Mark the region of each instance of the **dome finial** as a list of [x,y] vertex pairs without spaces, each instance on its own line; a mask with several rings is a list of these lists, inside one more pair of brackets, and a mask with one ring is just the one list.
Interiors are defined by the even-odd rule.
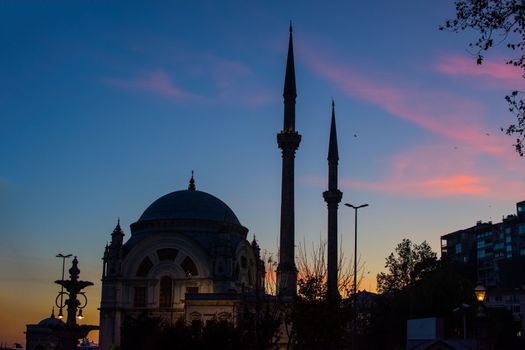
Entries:
[[54,319],[55,318],[54,309],[54,305],[52,308],[52,312],[50,318]]
[[194,177],[194,172],[192,169],[192,174],[191,178],[189,182],[188,190],[193,191],[197,190],[196,189]]

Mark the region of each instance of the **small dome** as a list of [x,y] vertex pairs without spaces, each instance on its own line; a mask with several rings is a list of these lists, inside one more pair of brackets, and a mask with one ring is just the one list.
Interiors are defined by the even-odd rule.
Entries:
[[54,318],[54,314],[52,314],[52,316],[48,318],[41,320],[37,325],[49,327],[52,326],[63,325],[65,324],[62,320],[55,317]]
[[203,220],[220,222],[237,225],[241,225],[238,219],[232,210],[222,201],[216,197],[205,192],[194,190],[182,190],[170,193],[161,197],[152,203],[144,212],[138,221],[141,222],[163,220]]

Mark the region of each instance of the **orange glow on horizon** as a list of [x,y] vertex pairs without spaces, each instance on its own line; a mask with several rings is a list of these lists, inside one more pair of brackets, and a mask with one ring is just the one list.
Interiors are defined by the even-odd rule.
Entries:
[[[0,314],[0,343],[5,343],[9,345],[16,343],[25,344],[25,337],[26,325],[31,324],[37,324],[42,320],[51,316],[54,300],[57,290],[55,285],[51,283],[35,287],[35,283],[24,284],[24,288],[10,289],[10,294],[5,293],[6,288],[0,296],[0,308],[2,311]],[[95,287],[91,289],[87,288],[87,295],[89,299],[89,303],[83,311],[84,318],[78,323],[83,324],[98,325],[99,321],[100,289]],[[91,331],[88,336],[89,339],[98,343],[98,331]],[[32,292],[37,287],[39,291],[37,299]],[[64,308],[64,316],[63,321],[66,321],[67,312]],[[55,306],[55,317],[57,317],[58,312]]]

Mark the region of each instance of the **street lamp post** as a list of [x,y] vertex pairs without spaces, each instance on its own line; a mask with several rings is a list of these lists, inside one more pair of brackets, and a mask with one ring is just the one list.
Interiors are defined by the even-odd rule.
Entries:
[[[62,286],[61,285],[60,297],[60,301],[58,318],[61,319],[63,318],[63,308],[64,304],[63,303],[64,287]],[[62,260],[62,276],[61,280],[64,280],[65,263],[65,259],[69,258],[73,255],[72,254],[64,255],[60,253],[61,254],[56,255],[57,258],[61,258]]]
[[478,304],[478,311],[476,316],[477,322],[477,349],[483,350],[489,348],[487,341],[487,336],[486,332],[487,332],[486,316],[484,308],[485,308],[484,304],[486,297],[487,292],[485,287],[479,282],[474,289],[474,293]]
[[368,206],[368,204],[364,204],[357,206],[347,203],[344,205],[354,209],[355,215],[355,221],[354,219],[355,224],[354,231],[355,235],[354,240],[354,279],[353,283],[354,305],[354,324],[353,326],[354,330],[353,334],[354,338],[354,349],[357,349],[357,213],[358,209],[363,208]]
[[462,317],[463,323],[463,339],[466,340],[467,338],[467,312],[470,307],[470,305],[463,303],[453,310],[454,313],[460,313]]

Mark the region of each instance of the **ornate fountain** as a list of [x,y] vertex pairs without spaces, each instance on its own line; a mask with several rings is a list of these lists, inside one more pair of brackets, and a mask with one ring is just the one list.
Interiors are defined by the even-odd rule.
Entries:
[[[84,338],[92,330],[96,330],[100,327],[92,325],[81,325],[77,324],[77,318],[82,320],[82,310],[87,304],[87,298],[85,294],[82,290],[87,287],[93,285],[93,282],[79,280],[79,271],[77,257],[75,256],[72,262],[72,266],[69,270],[70,278],[67,280],[62,279],[54,282],[63,287],[56,298],[56,303],[60,310],[67,305],[67,321],[63,327],[56,327],[54,330],[55,335],[59,338],[62,345],[62,350],[77,350],[78,340]],[[83,298],[82,302],[78,300],[79,295]],[[67,301],[63,302],[64,297],[68,297]]]

